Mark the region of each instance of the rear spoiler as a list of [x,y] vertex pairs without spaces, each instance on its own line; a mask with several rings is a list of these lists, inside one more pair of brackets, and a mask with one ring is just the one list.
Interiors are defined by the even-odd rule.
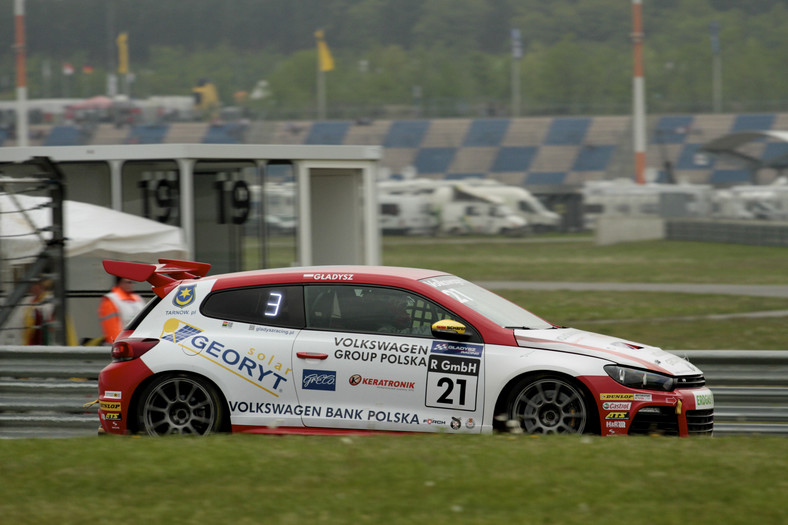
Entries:
[[203,277],[207,274],[211,267],[210,263],[204,263],[171,259],[159,259],[159,264],[150,264],[111,260],[104,260],[103,265],[106,272],[115,276],[140,282],[148,281],[152,286],[155,293],[162,298],[181,281],[187,279],[193,279]]

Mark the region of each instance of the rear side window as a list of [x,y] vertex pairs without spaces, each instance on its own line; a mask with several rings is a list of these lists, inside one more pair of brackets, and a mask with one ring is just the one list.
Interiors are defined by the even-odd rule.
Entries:
[[206,298],[201,308],[201,313],[207,317],[254,324],[298,328],[302,328],[304,324],[303,292],[301,286],[291,285],[287,286],[275,286],[240,288],[214,292]]
[[383,203],[380,207],[381,211],[381,215],[386,215],[395,216],[399,215],[399,207],[397,204],[389,203]]

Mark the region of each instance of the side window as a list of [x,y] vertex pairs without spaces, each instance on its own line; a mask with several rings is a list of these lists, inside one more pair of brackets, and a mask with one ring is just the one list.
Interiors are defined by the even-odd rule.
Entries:
[[[311,285],[306,287],[305,293],[308,328],[360,332],[432,337],[431,326],[436,321],[449,319],[461,322],[467,325],[464,321],[433,302],[404,290],[381,287],[365,287],[346,285]],[[467,330],[474,332],[469,325]]]
[[304,315],[302,286],[274,286],[242,288],[218,291],[208,296],[201,307],[201,313],[208,317],[248,323],[253,324],[300,328],[304,327]]

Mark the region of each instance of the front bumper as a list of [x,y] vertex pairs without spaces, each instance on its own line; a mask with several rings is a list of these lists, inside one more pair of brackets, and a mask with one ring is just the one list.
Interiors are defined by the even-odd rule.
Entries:
[[607,377],[586,377],[584,381],[595,397],[600,421],[601,435],[655,435],[690,436],[713,435],[714,400],[711,390],[706,387],[686,389],[678,389],[670,392],[632,389],[623,386]]

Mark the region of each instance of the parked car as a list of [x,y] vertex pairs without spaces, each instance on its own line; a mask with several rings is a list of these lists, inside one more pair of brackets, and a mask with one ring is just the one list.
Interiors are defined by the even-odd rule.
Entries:
[[112,361],[99,376],[100,422],[106,433],[203,434],[224,431],[255,433],[324,433],[382,431],[476,433],[510,430],[541,434],[558,433],[705,435],[712,434],[714,400],[701,372],[686,360],[651,346],[552,324],[487,290],[454,275],[432,270],[394,267],[348,266],[270,269],[208,276],[209,264],[161,259],[158,265],[104,260],[104,268],[111,274],[151,284],[156,295],[112,345]]

